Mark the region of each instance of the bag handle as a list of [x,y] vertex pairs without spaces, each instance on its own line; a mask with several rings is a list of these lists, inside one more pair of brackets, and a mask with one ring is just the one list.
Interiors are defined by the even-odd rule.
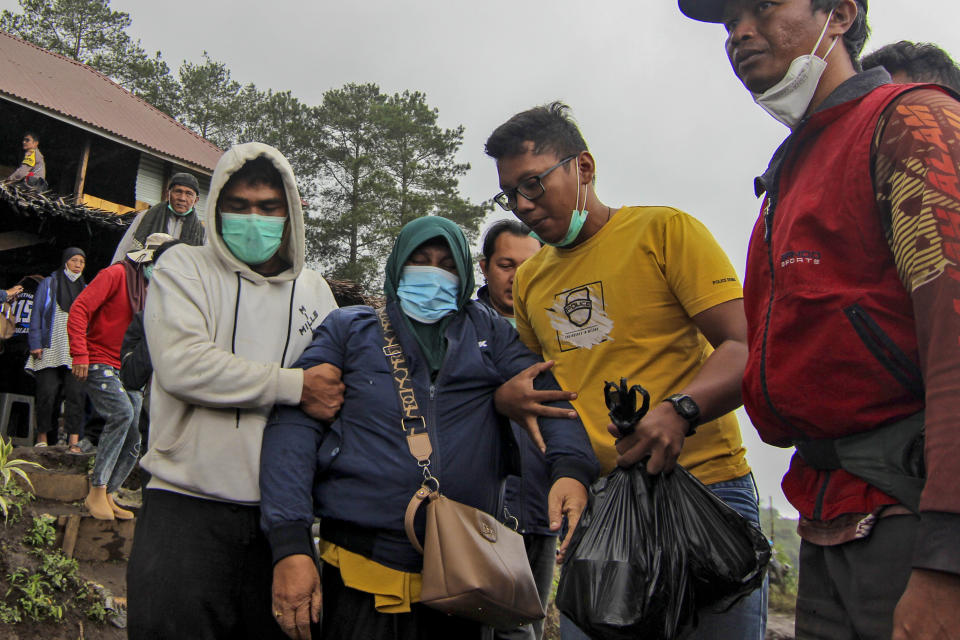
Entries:
[[434,500],[441,494],[426,482],[414,494],[407,506],[404,519],[404,526],[405,532],[412,546],[422,555],[425,551],[417,537],[414,526],[414,520],[417,512],[423,504],[425,500]]

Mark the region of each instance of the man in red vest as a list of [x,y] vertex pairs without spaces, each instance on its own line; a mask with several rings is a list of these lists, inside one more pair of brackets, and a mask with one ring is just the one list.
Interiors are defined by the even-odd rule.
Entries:
[[955,489],[960,470],[960,122],[960,103],[944,90],[928,85],[894,85],[883,68],[861,72],[858,57],[868,33],[866,0],[678,0],[682,13],[696,20],[723,24],[727,29],[726,52],[737,77],[768,113],[792,130],[755,186],[765,199],[751,239],[744,287],[749,353],[743,388],[744,404],[762,438],[773,445],[798,447],[782,487],[801,515],[800,574],[796,625],[798,638],[960,638],[960,493]]

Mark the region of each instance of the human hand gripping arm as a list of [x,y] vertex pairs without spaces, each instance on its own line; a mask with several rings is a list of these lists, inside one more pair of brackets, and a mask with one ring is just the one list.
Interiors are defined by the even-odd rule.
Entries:
[[563,560],[582,513],[587,503],[587,488],[599,475],[599,466],[584,428],[577,414],[566,401],[577,394],[563,392],[549,368],[552,363],[537,362],[540,358],[527,348],[512,329],[500,326],[501,332],[497,332],[497,364],[505,377],[524,366],[519,374],[514,375],[510,380],[521,380],[528,393],[540,394],[541,402],[554,402],[555,406],[549,407],[541,405],[546,414],[541,417],[542,431],[537,426],[537,419],[531,416],[539,446],[545,453],[553,481],[548,497],[548,512],[551,531],[558,531],[566,517],[568,528],[559,550],[558,563]]
[[[673,390],[669,393],[683,393],[692,397],[700,408],[700,422],[707,422],[723,416],[741,405],[741,382],[747,358],[746,325],[742,298],[719,304],[693,316],[692,320],[715,349],[706,360],[697,375],[682,389]],[[620,466],[631,466],[649,455],[646,469],[651,475],[673,470],[690,427],[669,402],[660,402],[638,424],[635,432],[618,440],[616,446],[619,456],[617,461]],[[611,424],[607,428],[613,436],[620,438],[620,432]]]
[[571,401],[577,397],[576,392],[568,392],[558,388],[539,390],[533,385],[538,376],[553,367],[554,361],[536,362],[515,375],[500,386],[494,394],[494,400],[497,411],[523,427],[541,451],[546,452],[546,446],[537,421],[538,417],[577,419],[577,413],[569,407],[550,407],[545,403]]

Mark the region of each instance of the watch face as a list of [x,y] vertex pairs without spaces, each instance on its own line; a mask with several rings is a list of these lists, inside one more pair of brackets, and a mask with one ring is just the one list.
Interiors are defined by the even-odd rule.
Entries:
[[682,415],[687,418],[690,419],[697,417],[699,413],[699,408],[694,400],[689,397],[682,397],[677,400],[677,405]]

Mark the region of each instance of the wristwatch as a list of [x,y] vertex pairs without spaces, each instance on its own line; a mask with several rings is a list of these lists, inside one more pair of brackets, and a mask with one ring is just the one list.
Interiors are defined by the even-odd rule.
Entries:
[[683,394],[674,394],[665,399],[664,402],[670,402],[673,406],[678,415],[685,419],[689,425],[689,429],[686,434],[687,437],[694,435],[699,422],[700,414],[700,409],[696,402],[689,395]]

